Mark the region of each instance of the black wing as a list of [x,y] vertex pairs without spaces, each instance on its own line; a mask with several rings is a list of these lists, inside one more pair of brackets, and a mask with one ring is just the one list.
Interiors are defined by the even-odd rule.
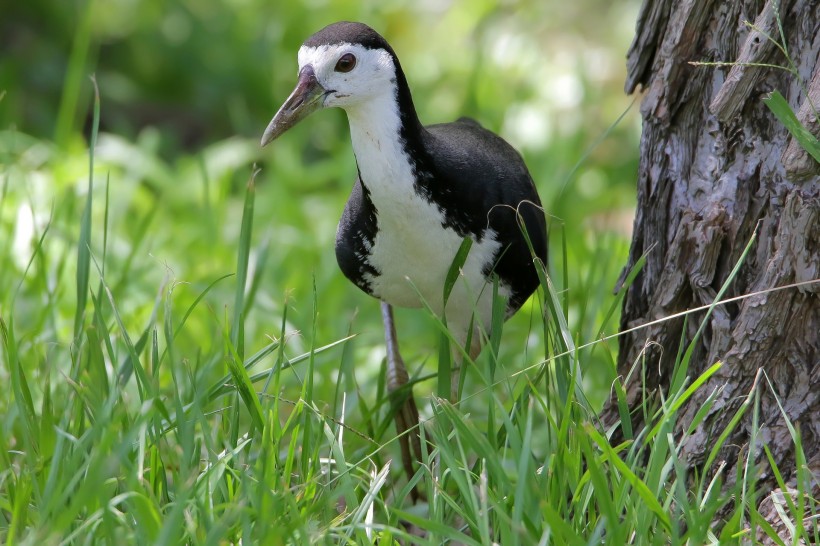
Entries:
[[358,287],[372,296],[372,288],[364,275],[378,276],[379,272],[369,262],[367,258],[374,242],[378,227],[376,211],[367,189],[361,182],[358,176],[346,204],[337,229],[335,249],[338,265],[345,276]]
[[462,118],[453,123],[434,125],[427,128],[425,146],[430,152],[426,158],[435,165],[436,179],[420,177],[421,190],[446,213],[446,223],[463,235],[471,234],[480,239],[488,227],[495,231],[498,239],[502,244],[494,264],[490,264],[486,273],[495,272],[512,291],[508,309],[509,314],[513,314],[536,289],[539,283],[531,252],[516,217],[516,211],[520,215],[536,256],[547,264],[547,239],[545,217],[535,185],[520,154],[504,140],[469,118]]

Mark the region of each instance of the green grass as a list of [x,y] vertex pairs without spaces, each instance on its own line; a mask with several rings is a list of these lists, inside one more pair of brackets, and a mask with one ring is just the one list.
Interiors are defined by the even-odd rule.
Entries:
[[[319,324],[336,317],[320,296],[318,273],[310,279],[312,302],[260,302],[270,297],[261,280],[267,259],[277,251],[278,237],[258,238],[254,232],[263,222],[256,208],[259,172],[247,166],[244,199],[208,204],[211,216],[201,218],[199,237],[218,232],[220,214],[230,217],[234,256],[215,277],[178,281],[168,261],[182,259],[181,241],[173,230],[154,268],[165,271],[159,285],[146,284],[148,258],[141,249],[148,228],[125,230],[121,226],[164,225],[149,219],[172,212],[147,210],[134,192],[123,199],[125,173],[112,167],[100,177],[97,127],[100,111],[97,99],[86,170],[87,190],[77,195],[69,184],[54,202],[49,217],[35,220],[25,261],[11,244],[2,247],[1,372],[11,390],[2,402],[0,494],[0,527],[6,544],[67,544],[384,543],[410,538],[405,523],[427,530],[421,543],[508,544],[712,544],[754,541],[757,531],[774,534],[756,511],[754,461],[728,489],[719,462],[710,457],[701,474],[691,475],[677,452],[685,438],[673,436],[680,407],[721,365],[717,363],[698,378],[686,377],[687,351],[682,349],[674,386],[657,406],[643,405],[653,428],[625,433],[625,444],[611,446],[583,390],[576,370],[588,372],[592,354],[576,333],[585,329],[567,320],[566,287],[557,287],[544,267],[540,294],[503,335],[496,330],[468,375],[464,402],[457,407],[437,396],[423,395],[424,435],[436,446],[409,484],[401,477],[386,393],[373,385],[372,369],[357,366],[363,354],[361,336],[324,339]],[[2,140],[16,159],[3,175],[2,218],[8,218],[10,206],[34,205],[38,170],[28,170],[27,158],[45,143],[7,131]],[[817,511],[800,486],[797,499],[785,505],[798,537],[811,538],[812,529],[799,523]],[[621,299],[615,295],[607,308],[587,301],[586,320],[603,336]],[[40,167],[79,174],[79,155],[46,148],[52,159]],[[540,341],[520,352],[502,350],[521,327]],[[771,388],[762,376],[736,415],[758,410],[760,388]],[[410,487],[419,481],[427,495],[426,504],[408,505]],[[581,296],[592,298],[602,280],[590,273]],[[3,240],[12,241],[21,224],[3,221]],[[614,367],[612,347],[602,342],[593,349]],[[297,335],[289,316],[297,313],[306,331]],[[805,461],[798,429],[792,429],[799,460]],[[437,331],[444,325],[432,316],[427,324]],[[572,250],[564,244],[552,253],[567,256]],[[331,389],[327,369],[339,370]],[[355,335],[357,320],[342,319]],[[713,455],[729,434],[718,436]],[[724,526],[712,524],[720,511]],[[613,386],[623,393],[622,377]]]

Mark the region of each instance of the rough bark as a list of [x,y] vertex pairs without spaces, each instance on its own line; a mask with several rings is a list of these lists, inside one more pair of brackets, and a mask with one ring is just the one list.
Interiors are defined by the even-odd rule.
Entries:
[[[682,445],[684,458],[693,468],[703,463],[715,441],[751,390],[760,369],[766,372],[790,420],[800,428],[804,449],[816,476],[820,473],[820,282],[808,282],[820,278],[820,165],[798,145],[761,100],[771,90],[779,90],[815,136],[820,132],[815,108],[820,108],[820,8],[818,0],[784,0],[777,2],[754,0],[644,0],[628,62],[627,93],[643,86],[641,157],[632,245],[625,273],[645,254],[647,262],[625,297],[621,326],[624,330],[712,302],[756,229],[758,238],[723,299],[798,283],[799,287],[765,293],[716,307],[695,349],[688,376],[695,377],[718,360],[725,364],[691,400],[680,418],[681,433],[713,392],[719,393],[708,415]],[[680,342],[689,343],[706,313],[702,312],[638,330],[621,338],[619,372],[624,378],[637,361],[646,371],[626,386],[631,407],[639,403],[643,390],[667,392]],[[760,438],[770,449],[788,481],[795,469],[792,441],[772,392],[765,380],[760,386]],[[734,466],[748,447],[752,411],[724,444],[720,457],[728,463],[724,473],[728,482],[734,480]],[[784,55],[764,34],[779,38],[778,18],[799,78],[785,70],[748,64],[789,65]],[[603,409],[604,422],[615,422],[619,416],[614,399]],[[772,472],[763,472],[762,485],[767,492],[774,486]],[[691,62],[738,62],[733,66],[695,66]],[[643,413],[633,412],[637,428]]]

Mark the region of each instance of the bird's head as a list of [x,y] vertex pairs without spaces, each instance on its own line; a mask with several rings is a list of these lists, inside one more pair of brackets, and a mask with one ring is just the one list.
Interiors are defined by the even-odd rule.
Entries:
[[299,74],[297,86],[275,115],[265,131],[260,144],[264,146],[285,132],[314,111],[328,107],[354,108],[382,96],[395,94],[398,62],[393,51],[384,39],[370,27],[360,23],[340,22],[324,28],[305,41],[298,53]]

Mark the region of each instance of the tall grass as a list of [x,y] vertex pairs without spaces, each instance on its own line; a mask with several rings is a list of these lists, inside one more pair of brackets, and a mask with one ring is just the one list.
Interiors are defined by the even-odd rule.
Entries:
[[[1,403],[0,531],[6,544],[180,544],[391,543],[397,539],[425,544],[693,544],[754,542],[764,536],[786,545],[758,512],[754,460],[729,488],[717,452],[745,411],[758,411],[760,389],[772,389],[762,374],[726,431],[719,435],[702,472],[693,475],[678,454],[686,436],[675,437],[679,409],[722,364],[716,363],[699,377],[687,376],[688,349],[682,347],[675,379],[659,405],[642,405],[651,427],[633,432],[624,421],[624,443],[612,446],[582,388],[590,354],[568,325],[566,292],[540,264],[541,289],[529,308],[532,334],[546,340],[541,352],[504,353],[499,319],[482,355],[470,368],[463,402],[454,406],[442,396],[423,397],[423,435],[434,447],[413,478],[405,482],[397,465],[389,402],[385,391],[366,392],[356,371],[355,337],[324,341],[309,333],[306,349],[289,329],[288,304],[270,322],[268,337],[246,328],[247,319],[263,312],[254,297],[268,242],[254,244],[256,170],[248,170],[244,206],[233,220],[239,226],[234,263],[225,267],[231,274],[195,283],[193,298],[169,270],[149,300],[135,303],[133,294],[146,293],[137,274],[140,230],[125,256],[117,247],[123,234],[113,232],[116,176],[95,177],[100,105],[97,96],[86,170],[87,190],[77,197],[66,190],[48,218],[34,223],[29,257],[18,276],[15,251],[4,245],[0,324],[3,377],[12,388]],[[791,428],[803,478],[780,508],[792,524],[793,542],[816,539],[818,524],[798,428]],[[339,369],[331,405],[313,384],[319,360]],[[333,312],[317,294],[315,280],[311,314],[302,321],[313,330]],[[3,207],[25,169],[19,154],[19,172],[8,168],[3,177]],[[601,313],[591,313],[601,333],[621,300],[616,295]],[[410,489],[418,483],[426,494],[425,503],[408,504]],[[594,347],[614,368],[615,357],[606,343]],[[10,149],[25,136],[5,132],[2,140]],[[14,224],[2,223],[4,241],[14,239]],[[624,378],[616,378],[612,386],[622,397]],[[430,322],[444,333],[446,324],[433,317]],[[781,476],[770,456],[767,470]],[[754,429],[752,443],[762,442]],[[695,421],[710,408],[708,401]]]

